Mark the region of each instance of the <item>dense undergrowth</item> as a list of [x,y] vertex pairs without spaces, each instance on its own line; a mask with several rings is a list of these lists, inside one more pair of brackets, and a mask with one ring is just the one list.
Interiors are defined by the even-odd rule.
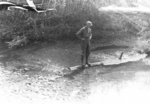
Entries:
[[[144,27],[144,28],[149,26],[149,22],[148,15],[147,16],[140,14],[124,14],[120,13],[102,12],[98,11],[99,7],[104,6],[114,5],[121,6],[131,6],[132,3],[139,2],[138,0],[131,0],[133,1],[125,0],[118,0],[120,1],[114,0],[106,0],[108,1],[100,0],[47,0],[34,0],[34,3],[41,7],[46,9],[51,8],[56,8],[57,12],[53,11],[45,13],[38,14],[36,13],[19,10],[14,9],[10,11],[0,11],[0,25],[1,23],[0,30],[0,39],[6,41],[10,41],[17,37],[18,36],[23,36],[27,37],[28,40],[36,41],[59,40],[63,40],[61,41],[70,40],[75,40],[77,39],[75,35],[76,32],[83,26],[84,26],[85,22],[89,20],[93,22],[93,28],[92,26],[93,36],[94,34],[93,40],[100,39],[103,37],[107,38],[112,37],[116,38],[116,36],[125,36],[129,37],[132,36],[136,36],[139,31]],[[26,4],[25,1],[17,0],[13,0],[13,2],[15,2],[19,4]]]
[[[57,10],[57,12],[51,12],[44,14],[38,14],[30,12],[26,12],[21,10],[3,11],[1,11],[0,15],[1,31],[0,29],[1,36],[0,34],[0,39],[5,40],[10,40],[19,35],[20,36],[24,35],[25,36],[30,40],[41,40],[58,39],[62,40],[71,39],[76,39],[75,33],[84,25],[87,20],[88,20],[92,21],[94,25],[92,28],[96,38],[100,36],[100,37],[106,35],[101,32],[104,31],[122,31],[126,29],[124,28],[129,28],[125,30],[127,30],[131,32],[131,28],[134,28],[130,22],[123,20],[125,19],[120,18],[121,15],[110,13],[103,13],[98,11],[98,8],[95,3],[89,0],[90,1],[82,0],[84,1],[78,0],[73,1],[67,0],[61,1],[63,2],[58,2],[56,3],[60,5],[54,5]],[[51,5],[48,7],[50,8],[54,7],[51,2]],[[37,3],[39,3],[38,0]]]

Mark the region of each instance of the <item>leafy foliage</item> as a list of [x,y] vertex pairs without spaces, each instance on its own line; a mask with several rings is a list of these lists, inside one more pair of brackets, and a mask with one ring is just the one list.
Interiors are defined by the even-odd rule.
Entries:
[[[26,12],[21,10],[3,11],[0,11],[0,23],[2,24],[0,27],[0,39],[5,40],[12,40],[17,36],[25,36],[29,40],[35,41],[40,40],[47,40],[56,39],[65,40],[67,39],[72,40],[76,39],[75,33],[84,25],[87,20],[88,20],[92,21],[94,25],[92,28],[95,40],[99,38],[97,37],[122,35],[122,31],[123,32],[127,34],[135,35],[139,30],[137,28],[137,24],[141,26],[144,23],[139,21],[140,16],[137,17],[129,14],[125,14],[125,15],[112,13],[99,12],[99,7],[103,6],[107,6],[113,4],[120,6],[124,4],[123,6],[128,5],[131,3],[130,2],[126,0],[114,0],[106,0],[108,1],[100,0],[34,0],[34,3],[39,7],[47,9],[50,8],[56,8],[57,12],[49,12],[38,14],[30,12]],[[13,0],[13,2],[15,2],[19,4],[25,4],[25,2],[20,0]],[[126,15],[131,19],[135,22],[136,22],[136,24],[132,23],[127,17],[126,19]],[[137,3],[137,0],[132,1]],[[109,30],[109,36],[107,33]]]
[[1,39],[7,39],[11,40],[15,37],[19,35],[20,36],[24,35],[25,36],[29,39],[35,40],[36,39],[49,39],[61,37],[73,37],[69,35],[72,34],[74,34],[80,27],[84,25],[85,21],[90,20],[94,20],[94,17],[98,18],[98,9],[96,9],[92,3],[87,1],[82,1],[78,0],[76,1],[64,0],[61,2],[53,1],[53,3],[51,3],[56,5],[51,5],[47,8],[46,9],[54,7],[57,9],[57,12],[47,12],[46,15],[42,14],[38,14],[26,12],[21,10],[3,11],[1,11],[0,19],[3,21],[0,21],[3,25],[1,28]]

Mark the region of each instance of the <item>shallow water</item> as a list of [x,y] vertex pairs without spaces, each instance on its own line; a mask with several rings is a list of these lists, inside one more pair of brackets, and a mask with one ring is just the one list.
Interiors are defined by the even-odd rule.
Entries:
[[[137,104],[141,104],[141,102],[145,104],[149,104],[150,102],[149,98],[146,96],[149,96],[149,87],[150,83],[149,76],[150,75],[149,68],[149,64],[145,63],[150,59],[144,59],[144,61],[132,62],[119,65],[115,65],[99,66],[91,68],[84,69],[74,73],[69,75],[64,77],[59,75],[61,75],[63,71],[63,68],[80,64],[80,49],[78,45],[68,44],[63,44],[59,45],[55,44],[51,45],[47,43],[37,43],[35,44],[29,46],[31,47],[25,47],[18,49],[13,50],[9,50],[1,47],[1,54],[0,61],[2,66],[0,73],[1,78],[0,85],[1,90],[0,91],[2,95],[0,97],[3,101],[5,103],[11,102],[16,104],[23,103],[27,104],[28,103],[35,104],[33,103],[42,104],[40,103],[49,104],[50,102],[53,104],[65,103],[66,104],[73,104],[77,102],[80,104],[94,104],[92,103],[100,104],[131,104],[135,103]],[[116,55],[116,51],[129,51],[129,49],[120,48],[118,49],[106,49],[94,51],[92,52],[90,61],[100,61],[106,59],[118,57],[118,52]]]

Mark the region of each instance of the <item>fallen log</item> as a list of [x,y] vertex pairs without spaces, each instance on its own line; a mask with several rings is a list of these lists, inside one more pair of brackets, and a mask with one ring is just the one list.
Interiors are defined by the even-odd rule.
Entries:
[[[139,53],[133,54],[125,53],[121,53],[122,57],[121,55],[122,58],[120,60],[120,57],[115,59],[109,59],[99,62],[89,63],[92,65],[89,67],[93,67],[103,65],[105,66],[110,65],[117,65],[130,62],[134,62],[138,61],[147,57],[147,54],[137,54]],[[78,66],[74,66],[66,68],[66,69],[71,71],[75,70],[82,69],[81,65],[76,65]],[[86,69],[88,66],[85,66]]]
[[27,37],[23,36],[17,36],[17,37],[12,40],[13,41],[7,42],[5,43],[9,45],[8,46],[10,49],[17,46],[22,46],[26,44],[27,44]]
[[[67,69],[72,71],[73,70],[82,69],[82,66],[80,65],[76,65],[78,66],[74,66],[66,68]],[[96,66],[103,65],[103,62],[96,62],[94,63],[90,63],[91,66],[90,67]],[[86,69],[88,66],[85,66]]]

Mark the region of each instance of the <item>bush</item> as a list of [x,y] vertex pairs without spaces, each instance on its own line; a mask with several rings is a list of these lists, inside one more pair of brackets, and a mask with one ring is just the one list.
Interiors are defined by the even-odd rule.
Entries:
[[[94,7],[94,6],[91,2],[78,0],[70,2],[70,0],[63,0],[66,2],[58,2],[57,6],[56,7],[57,11],[56,13],[50,12],[52,13],[47,13],[46,17],[42,14],[37,15],[33,13],[27,13],[23,11],[19,10],[7,11],[2,11],[1,15],[0,16],[0,23],[4,25],[2,26],[1,27],[1,34],[0,39],[7,40],[12,40],[14,37],[19,36],[25,35],[29,40],[32,39],[30,40],[50,39],[55,38],[53,39],[61,38],[59,39],[64,38],[64,39],[69,38],[75,38],[75,32],[77,32],[77,30],[83,26],[86,21],[89,20],[93,21],[99,19],[98,16],[98,9]],[[96,25],[97,23],[98,22],[93,23]]]
[[149,37],[150,31],[148,31],[150,30],[146,31],[140,34],[141,36],[137,39],[136,44],[136,46],[134,48],[135,50],[141,53],[145,53],[150,52],[150,35]]
[[145,53],[150,51],[150,39],[138,39],[135,47],[134,47],[137,52],[141,53]]
[[[93,33],[96,39],[98,39],[98,37],[106,36],[107,34],[102,32],[105,31],[110,31],[110,33],[115,32],[114,36],[115,35],[118,34],[118,31],[130,32],[130,34],[134,34],[136,33],[131,31],[135,29],[133,25],[121,15],[110,13],[99,12],[98,8],[103,5],[106,6],[110,4],[112,4],[112,0],[105,1],[103,0],[55,0],[50,2],[49,0],[34,0],[35,3],[42,3],[41,7],[46,8],[51,8],[55,7],[57,10],[57,12],[50,12],[45,14],[47,15],[41,14],[37,14],[29,12],[25,12],[20,10],[6,11],[1,11],[0,18],[1,27],[0,34],[0,39],[5,40],[12,40],[17,36],[26,36],[28,40],[36,41],[39,40],[62,39],[61,40],[71,39],[72,40],[76,39],[75,33],[85,24],[85,22],[89,20],[93,22],[94,26],[92,27]],[[19,1],[19,3],[23,3],[23,1]],[[96,4],[101,4],[100,6]],[[18,2],[16,1],[14,0],[14,2]],[[117,0],[116,3],[117,5]],[[109,34],[112,35],[114,34]]]

